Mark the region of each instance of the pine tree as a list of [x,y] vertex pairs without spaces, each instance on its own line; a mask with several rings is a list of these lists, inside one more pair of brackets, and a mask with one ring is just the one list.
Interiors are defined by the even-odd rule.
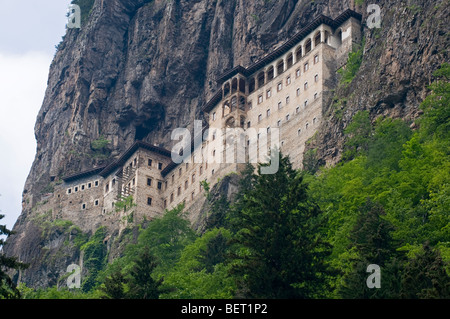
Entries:
[[117,271],[111,275],[111,277],[106,278],[104,283],[104,287],[99,288],[104,294],[103,299],[124,299],[126,298],[125,287],[126,282],[125,278],[121,272]]
[[148,248],[144,248],[140,253],[137,259],[136,259],[134,267],[131,269],[130,274],[128,281],[129,289],[128,295],[127,297],[131,299],[158,299],[161,292],[160,288],[163,282],[163,278],[156,280],[152,276],[154,271],[157,266],[156,258],[151,254]]
[[237,232],[233,238],[234,247],[232,274],[237,278],[238,296],[249,298],[312,298],[320,296],[325,291],[324,286],[328,272],[324,262],[325,257],[330,253],[329,246],[321,240],[321,229],[324,221],[321,213],[317,206],[309,201],[302,175],[293,170],[289,159],[279,154],[280,167],[276,174],[260,175],[261,165],[257,176],[248,170],[249,176],[245,177],[246,182],[253,184],[254,188],[242,189],[243,193],[237,205],[238,211],[233,214],[232,225]]
[[[0,225],[0,299],[20,299],[20,293],[12,279],[8,276],[7,271],[12,269],[16,270],[27,269],[28,265],[17,261],[19,260],[15,257],[8,257],[4,254],[2,249],[5,244],[5,240],[1,237],[4,236],[8,237],[14,233],[7,229],[6,225]],[[0,220],[4,218],[4,215],[0,215]]]
[[[351,241],[350,248],[356,249],[358,257],[352,261],[353,264],[351,272],[346,274],[343,279],[343,285],[338,289],[340,294],[343,298],[354,299],[393,298],[398,297],[399,289],[399,283],[401,264],[399,258],[402,258],[395,251],[395,245],[391,235],[393,227],[389,222],[384,219],[385,213],[382,206],[367,199],[366,203],[360,209],[360,214],[352,231],[349,237]],[[372,264],[378,265],[381,270],[381,288],[368,288],[366,281],[370,274],[367,271],[367,267]]]
[[421,252],[406,265],[404,274],[402,280],[402,288],[401,297],[411,299],[450,299],[450,276],[446,273],[445,266],[446,266],[441,257],[439,250],[431,248],[429,244],[425,243]]

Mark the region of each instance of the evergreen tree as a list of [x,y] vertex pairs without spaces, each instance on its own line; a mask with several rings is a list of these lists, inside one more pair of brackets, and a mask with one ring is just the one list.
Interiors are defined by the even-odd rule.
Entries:
[[[28,265],[17,261],[17,257],[7,257],[4,253],[2,249],[5,243],[4,236],[8,237],[14,233],[7,229],[6,225],[0,225],[0,299],[20,299],[20,293],[12,279],[8,276],[7,271],[12,269],[16,270],[27,269]],[[4,215],[0,215],[0,220],[4,218]]]
[[402,286],[401,297],[411,299],[450,299],[450,276],[446,273],[445,266],[446,266],[441,257],[439,250],[431,248],[428,243],[425,243],[421,252],[406,265],[402,281]]
[[140,253],[136,260],[134,265],[130,272],[130,275],[128,281],[129,288],[128,297],[131,299],[158,299],[161,292],[160,287],[163,282],[163,278],[157,280],[153,279],[152,275],[154,271],[157,266],[156,258],[151,254],[148,248],[144,248]]
[[117,271],[112,274],[111,277],[107,277],[104,282],[104,286],[99,289],[105,294],[101,297],[104,299],[124,299],[126,298],[125,287],[126,282],[125,278],[121,272]]
[[[343,277],[343,284],[339,289],[340,295],[344,298],[358,299],[387,298],[397,297],[399,290],[400,267],[398,257],[395,251],[395,245],[390,233],[394,230],[392,225],[384,219],[385,213],[382,206],[367,199],[365,205],[361,207],[360,214],[352,231],[349,236],[351,242],[350,249],[355,249],[358,257],[352,260],[352,270]],[[372,264],[378,265],[381,270],[381,288],[368,288],[366,281],[370,274],[367,271],[367,267]]]
[[200,255],[198,258],[201,263],[205,266],[207,273],[212,273],[214,270],[214,266],[218,264],[223,263],[226,259],[226,253],[228,246],[227,242],[228,242],[227,238],[223,235],[221,231],[208,242],[205,249],[200,249]]
[[233,240],[234,246],[232,273],[237,279],[239,297],[260,298],[313,298],[323,295],[327,272],[324,260],[329,253],[329,246],[321,240],[321,233],[324,219],[317,206],[309,201],[302,175],[293,170],[289,159],[276,152],[272,152],[273,156],[280,156],[280,163],[278,172],[274,174],[260,175],[261,165],[256,176],[249,169],[245,178],[246,182],[253,181],[254,188],[242,189],[243,193],[237,205],[239,211],[235,212],[231,221],[237,231]]

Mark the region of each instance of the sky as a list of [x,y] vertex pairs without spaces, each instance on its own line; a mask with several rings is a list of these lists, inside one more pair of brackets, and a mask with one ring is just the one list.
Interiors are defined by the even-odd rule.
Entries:
[[65,27],[67,23],[66,13],[70,0],[0,0],[0,214],[5,215],[0,224],[5,225],[11,230],[21,211],[22,192],[36,152],[36,143],[34,135],[34,127],[37,115],[42,103],[45,93],[50,65],[56,51],[55,47],[61,40],[66,31]]

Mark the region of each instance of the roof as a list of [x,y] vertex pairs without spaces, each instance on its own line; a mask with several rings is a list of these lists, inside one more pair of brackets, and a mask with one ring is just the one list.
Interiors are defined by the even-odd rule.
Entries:
[[[266,65],[272,62],[286,53],[290,50],[304,38],[322,24],[326,24],[335,29],[336,29],[344,22],[352,17],[360,20],[362,19],[362,15],[352,10],[348,9],[334,19],[335,20],[321,14],[305,27],[302,29],[286,42],[278,48],[246,68],[240,65],[228,70],[221,75],[217,81],[218,84],[221,84],[232,77],[238,74],[241,74],[247,77],[253,74]],[[221,87],[216,93],[205,105],[202,110],[208,112],[221,100],[222,92]]]
[[87,177],[95,175],[99,175],[105,177],[119,167],[124,165],[127,160],[139,149],[142,148],[159,154],[165,157],[171,158],[171,152],[163,148],[158,147],[142,141],[136,141],[133,145],[126,150],[117,160],[115,160],[108,165],[98,167],[84,171],[74,174],[63,177],[64,182],[69,182],[77,180],[81,178]]
[[104,168],[99,174],[100,176],[105,177],[119,167],[124,165],[127,160],[139,149],[142,148],[153,152],[161,155],[165,157],[171,158],[171,152],[163,148],[155,146],[145,142],[141,141],[137,141],[129,148],[116,160]]
[[63,177],[64,182],[69,182],[77,180],[82,178],[91,176],[99,174],[106,166],[102,166],[100,167],[99,167],[91,169],[74,174],[73,174]]

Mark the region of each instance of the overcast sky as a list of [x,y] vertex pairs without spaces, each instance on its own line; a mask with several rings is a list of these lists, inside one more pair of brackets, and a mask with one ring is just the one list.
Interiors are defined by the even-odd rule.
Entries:
[[65,26],[67,22],[66,13],[70,0],[0,0],[0,196],[0,214],[7,215],[0,222],[11,229],[21,212],[21,203],[23,187],[35,155],[36,145],[34,134],[34,126],[37,114],[41,106],[45,92],[50,63],[55,53],[55,47],[60,41],[65,32]]

